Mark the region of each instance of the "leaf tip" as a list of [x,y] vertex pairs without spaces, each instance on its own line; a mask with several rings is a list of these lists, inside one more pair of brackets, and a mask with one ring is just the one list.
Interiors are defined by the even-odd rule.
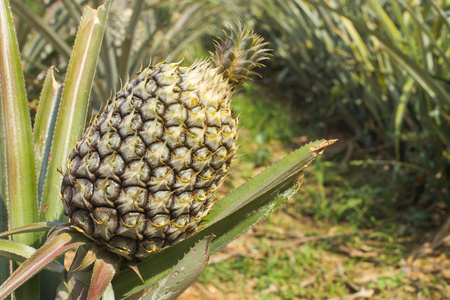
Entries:
[[334,139],[330,140],[324,140],[320,145],[313,147],[315,146],[310,147],[310,151],[313,152],[315,158],[316,157],[322,154],[325,148],[335,143],[339,139]]

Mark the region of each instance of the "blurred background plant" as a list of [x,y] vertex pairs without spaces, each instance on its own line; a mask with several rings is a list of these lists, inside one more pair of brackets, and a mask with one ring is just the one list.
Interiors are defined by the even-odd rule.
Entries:
[[[210,35],[227,23],[240,20],[264,35],[276,50],[262,78],[242,89],[234,103],[234,111],[241,116],[241,156],[223,192],[238,185],[278,159],[292,147],[318,137],[339,137],[340,142],[331,153],[333,160],[320,161],[313,167],[315,178],[306,178],[307,187],[285,208],[249,233],[249,238],[263,235],[268,238],[255,248],[232,243],[222,255],[235,257],[234,263],[216,258],[217,263],[209,267],[193,291],[207,298],[205,287],[227,297],[231,294],[243,295],[251,288],[247,298],[258,299],[278,297],[285,299],[342,297],[348,294],[376,295],[380,298],[448,297],[450,274],[444,270],[448,260],[443,245],[448,232],[450,157],[450,24],[448,0],[227,0],[193,0],[171,1],[147,0],[116,0],[113,4],[94,87],[92,106],[93,112],[117,89],[126,78],[147,63],[146,59],[176,61],[183,57],[189,61],[210,51]],[[26,1],[12,0],[24,68],[27,81],[41,87],[48,66],[53,64],[64,74],[82,4],[98,5],[100,1]],[[302,239],[305,235],[323,236],[311,244],[298,243],[292,250],[282,244]],[[273,274],[274,270],[293,263],[304,269]],[[248,285],[238,285],[236,272],[247,273]],[[208,272],[221,272],[223,281],[208,280]],[[38,99],[37,90],[28,84],[30,98]],[[278,280],[263,279],[262,274],[271,274]],[[356,281],[367,274],[373,275],[371,280]],[[280,246],[277,253],[270,250],[275,242]],[[421,261],[414,257],[430,254]],[[431,243],[425,248],[418,247],[427,241]],[[440,228],[437,235],[428,234]],[[271,268],[264,261],[274,262]],[[30,102],[32,112],[36,103]]]
[[393,200],[405,199],[412,189],[399,189],[398,183],[405,179],[405,171],[411,180],[410,184],[422,185],[423,193],[418,193],[416,201],[441,201],[450,197],[447,187],[449,170],[449,114],[450,110],[448,33],[450,26],[445,10],[447,1],[295,1],[267,0],[258,5],[260,10],[253,10],[254,17],[267,22],[260,22],[278,50],[274,52],[280,59],[281,77],[277,78],[280,84],[297,88],[284,89],[296,94],[292,98],[299,108],[314,112],[313,117],[323,119],[322,126],[327,131],[339,131],[347,135],[345,149],[352,152],[346,156],[354,160],[360,154],[365,163],[351,161],[351,165],[372,164],[391,164],[395,190],[403,191],[394,195]]

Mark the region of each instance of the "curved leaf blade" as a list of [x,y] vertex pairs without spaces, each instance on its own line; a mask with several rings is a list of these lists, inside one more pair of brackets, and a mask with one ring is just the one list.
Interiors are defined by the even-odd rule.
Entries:
[[[32,247],[12,241],[0,239],[0,258],[8,260],[12,260],[18,262],[22,262],[33,255],[36,251],[36,249]],[[58,275],[63,278],[66,271],[63,265],[57,261],[53,261],[48,266],[47,264],[46,269],[52,271]]]
[[8,240],[0,239],[0,258],[8,260],[12,260],[17,262],[21,262],[32,255],[36,250],[35,248],[23,244]]
[[210,250],[211,254],[217,251],[235,239],[258,222],[276,209],[280,205],[286,201],[298,191],[300,185],[298,182],[281,193],[277,192],[278,196],[271,194],[267,196],[260,196],[243,208],[235,212],[201,232],[203,235],[210,233],[217,234],[217,238],[212,241]]
[[50,240],[49,240],[28,259],[23,263],[20,266],[0,287],[0,299],[4,298],[41,270],[51,262],[67,251],[86,243],[86,239],[81,234],[69,233],[61,233],[63,234],[56,235]]
[[[6,176],[0,176],[0,231],[4,231],[8,230],[9,223],[8,222],[8,204],[6,195],[6,191],[7,183]],[[5,137],[2,125],[0,125],[0,174],[6,174],[6,163],[5,142]],[[4,281],[8,278],[10,274],[9,269],[9,262],[4,260],[0,260],[0,282]],[[3,120],[2,105],[0,105],[0,124],[3,124]],[[0,94],[0,104],[1,102],[1,92]]]
[[38,232],[51,230],[57,226],[61,226],[66,224],[68,223],[58,222],[36,222],[38,223],[34,223],[19,227],[6,231],[0,233],[0,237],[22,233]]
[[[37,197],[34,156],[33,151],[31,125],[23,76],[17,43],[10,11],[6,0],[0,0],[0,75],[3,122],[0,126],[5,135],[6,168],[7,184],[6,194],[9,202],[10,220],[10,227],[14,228],[38,221],[37,220]],[[32,246],[36,241],[37,236],[34,232],[15,237],[16,241]]]
[[[5,167],[6,187],[5,191],[6,197],[5,203],[7,207],[9,223],[9,228],[14,228],[36,222],[38,218],[37,199],[37,190],[31,124],[19,52],[17,41],[12,20],[12,15],[7,0],[0,0],[0,83],[2,122],[0,129],[4,135],[4,149]],[[39,293],[39,283],[38,278],[33,278],[25,286],[16,292],[15,299],[29,299]],[[14,237],[15,241],[28,245],[35,245],[38,237],[36,233],[28,233]]]
[[38,196],[42,195],[42,190],[48,164],[48,161],[53,134],[61,96],[62,84],[57,82],[54,76],[54,69],[53,67],[48,70],[41,93],[33,131],[34,149],[36,165],[36,174],[38,178]]
[[106,23],[110,3],[109,1],[95,10],[90,8],[86,8],[81,22],[66,76],[65,86],[64,87],[53,139],[50,158],[47,173],[47,178],[44,184],[43,193],[41,204],[41,221],[60,221],[65,219],[63,212],[63,206],[58,189],[61,185],[62,177],[58,170],[66,165],[69,152],[75,143],[77,136],[83,131],[89,97],[92,85]]

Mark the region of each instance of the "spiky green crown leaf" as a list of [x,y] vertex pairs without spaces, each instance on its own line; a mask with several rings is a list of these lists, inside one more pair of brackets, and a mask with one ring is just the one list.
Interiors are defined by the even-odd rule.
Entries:
[[271,49],[265,48],[269,43],[264,41],[262,37],[256,34],[248,28],[242,27],[240,23],[237,23],[233,25],[229,25],[229,32],[226,32],[226,38],[215,41],[216,52],[211,53],[211,62],[214,67],[218,67],[223,74],[224,77],[228,77],[232,85],[237,86],[241,84],[252,75],[260,75],[252,70],[253,68],[265,66],[260,62],[269,58]]

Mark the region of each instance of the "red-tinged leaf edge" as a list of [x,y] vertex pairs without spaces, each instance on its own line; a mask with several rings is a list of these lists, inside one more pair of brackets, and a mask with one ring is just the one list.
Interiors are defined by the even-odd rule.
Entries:
[[92,274],[91,281],[87,298],[89,300],[100,300],[102,296],[108,287],[117,271],[121,260],[118,255],[112,253],[107,251],[102,251],[104,252],[99,253],[95,262]]
[[[30,246],[25,245],[11,240],[0,239],[0,258],[2,258],[6,261],[10,260],[18,262],[22,262],[32,256],[36,251],[36,249]],[[66,272],[63,265],[57,261],[50,262],[45,268],[48,270],[53,272],[61,278],[63,278]]]
[[18,268],[16,270],[0,287],[0,299],[3,299],[40,271],[47,265],[66,252],[74,248],[82,245],[90,241],[81,234],[74,232],[65,232],[54,236],[49,240]]

